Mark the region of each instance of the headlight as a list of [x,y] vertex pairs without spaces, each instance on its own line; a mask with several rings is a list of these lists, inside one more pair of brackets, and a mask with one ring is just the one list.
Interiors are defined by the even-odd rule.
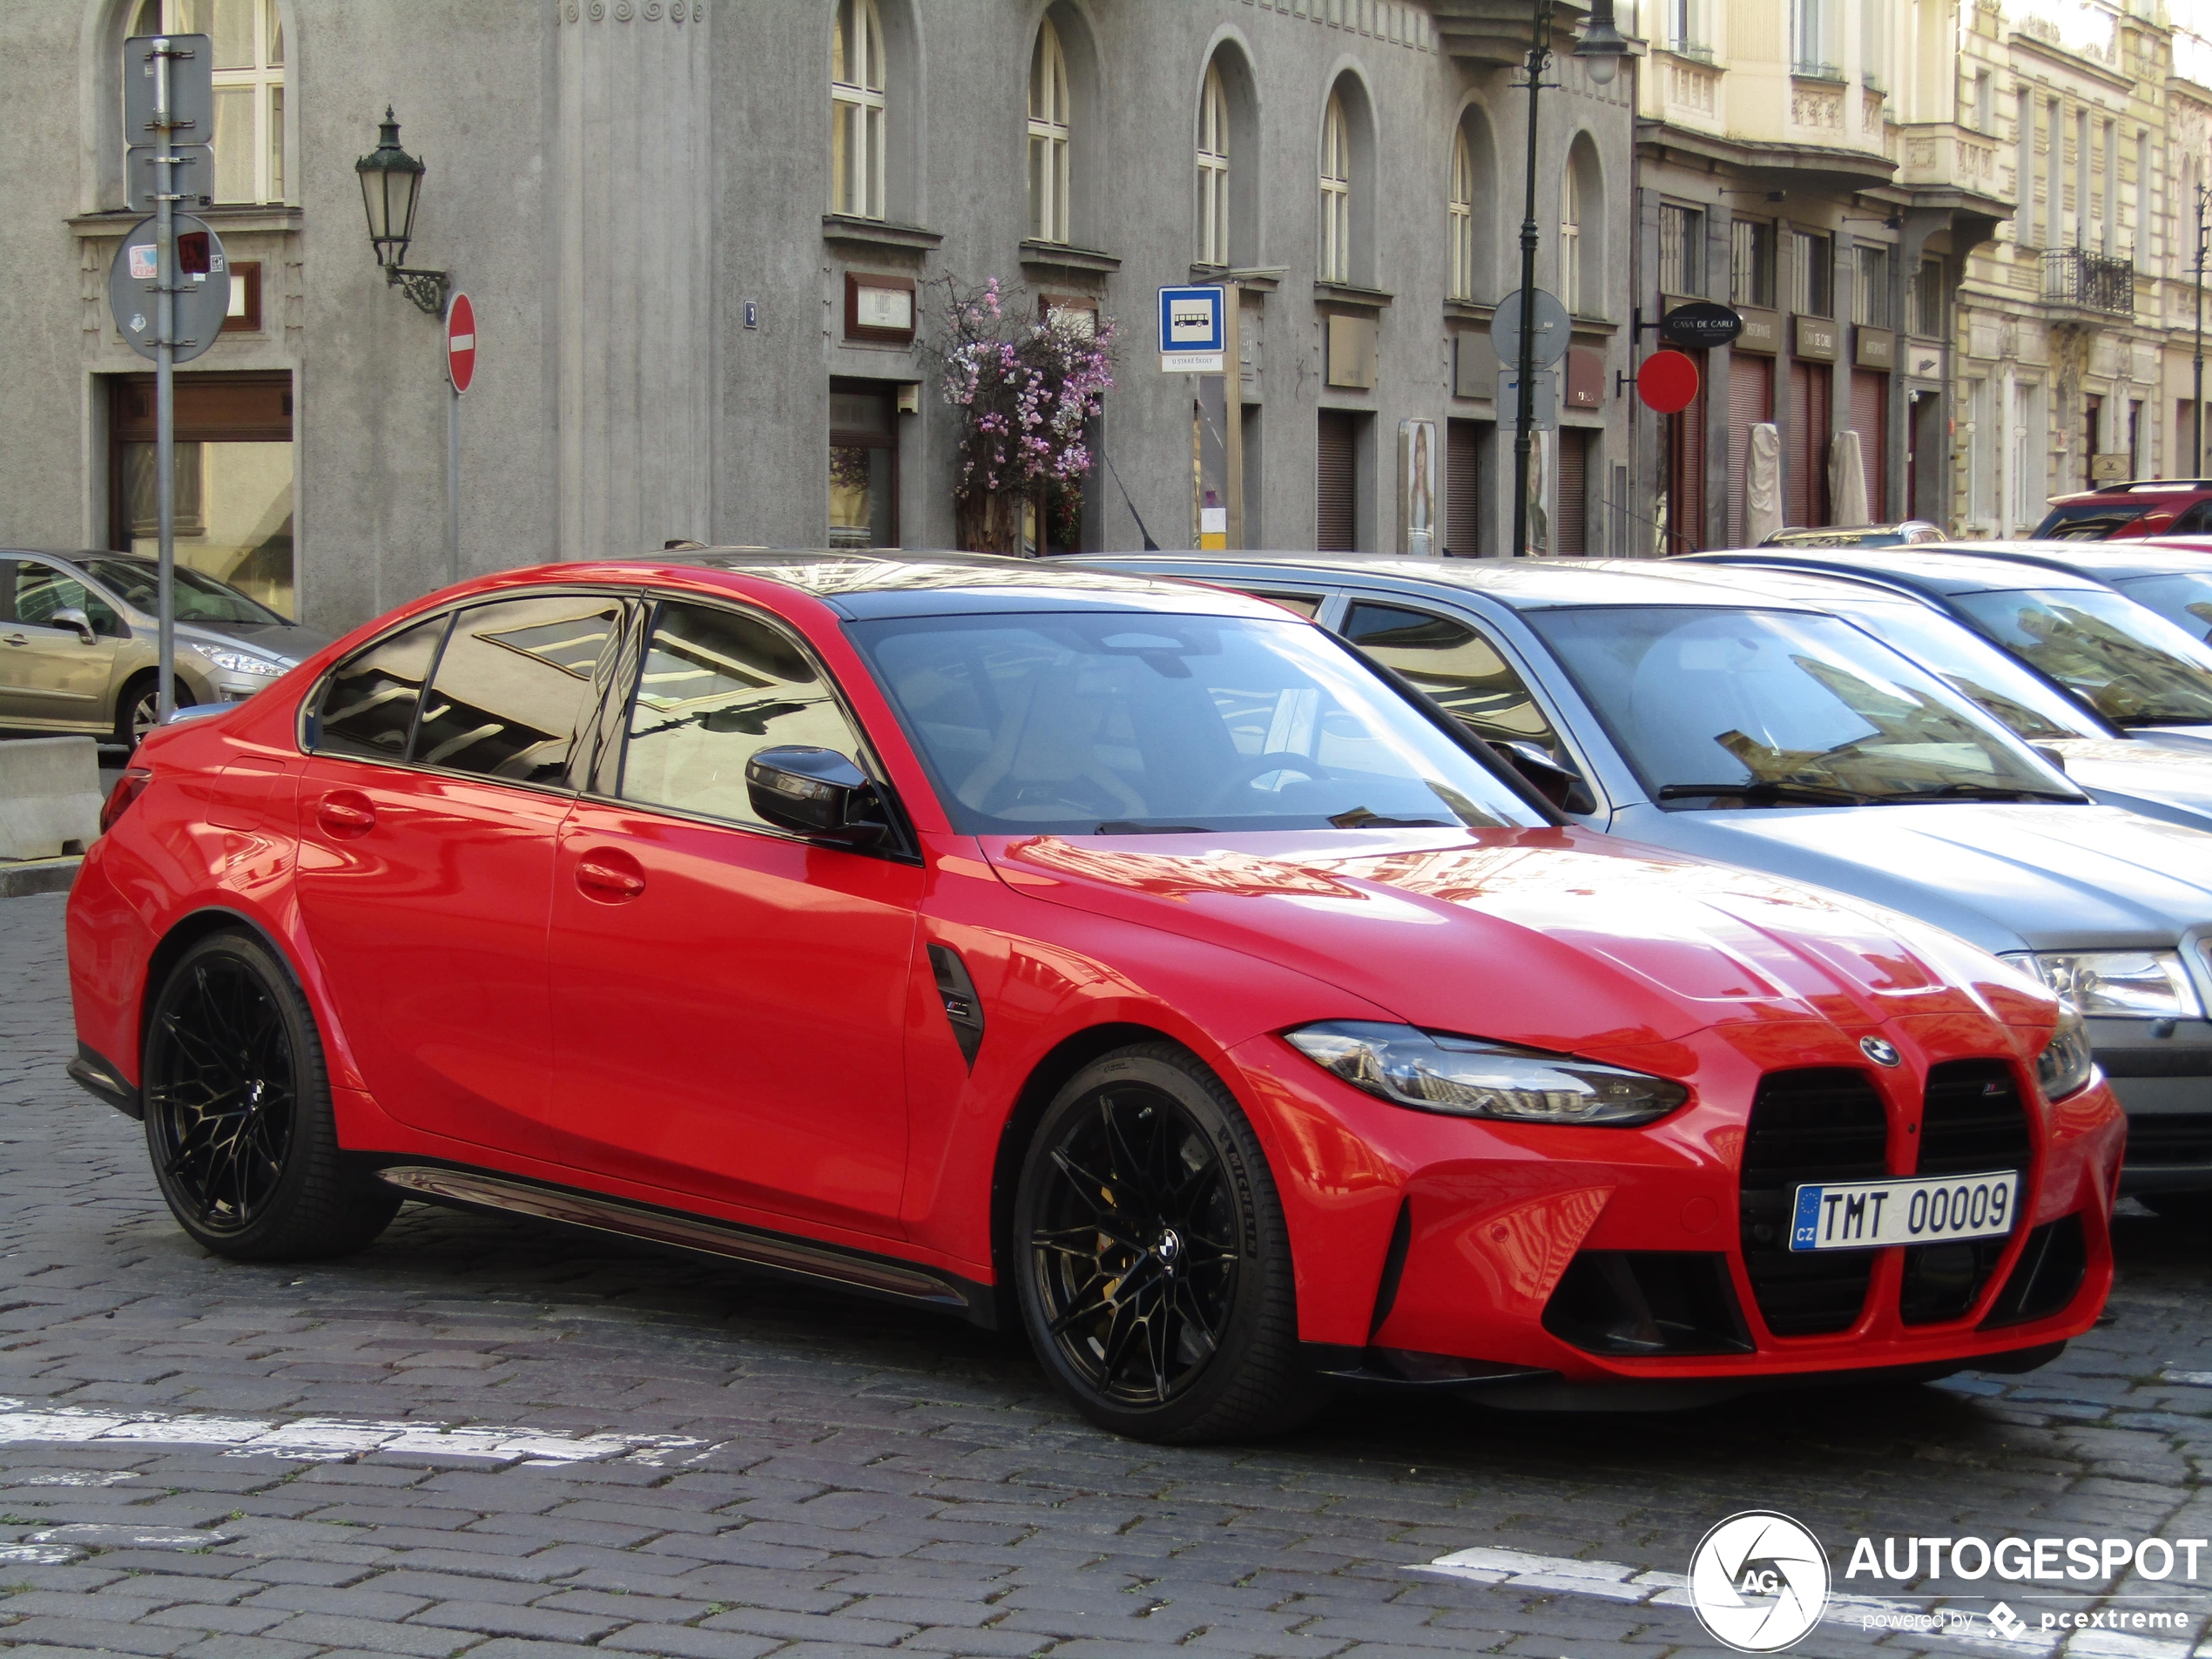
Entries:
[[2005,959],[2029,970],[2085,1015],[2136,1019],[2193,1018],[2201,1015],[2201,1001],[2176,952],[2153,950],[2019,953]]
[[1286,1040],[1321,1067],[1356,1087],[1399,1105],[1446,1115],[1552,1124],[1623,1126],[1646,1123],[1674,1109],[1689,1098],[1687,1088],[1665,1079],[1570,1056],[1381,1022],[1328,1022],[1285,1033]]
[[2055,1103],[2080,1091],[2095,1079],[2096,1070],[2091,1048],[2080,1015],[2069,1005],[2062,1004],[2059,1025],[2047,1046],[2037,1058],[2038,1083],[2047,1100]]
[[233,650],[199,646],[200,653],[215,666],[234,673],[259,677],[275,678],[287,671],[286,665],[263,658]]

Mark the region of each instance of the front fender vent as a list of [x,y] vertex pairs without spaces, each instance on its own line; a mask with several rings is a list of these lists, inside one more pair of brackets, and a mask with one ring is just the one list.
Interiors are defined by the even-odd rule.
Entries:
[[985,1022],[980,997],[959,954],[948,945],[933,944],[928,947],[935,985],[948,1020],[968,1066],[971,1071],[984,1036]]

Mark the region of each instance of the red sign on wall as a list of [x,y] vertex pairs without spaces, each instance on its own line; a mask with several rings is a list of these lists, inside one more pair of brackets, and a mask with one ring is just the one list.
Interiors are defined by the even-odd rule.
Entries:
[[476,328],[472,303],[464,293],[455,292],[449,303],[446,322],[446,343],[450,381],[456,394],[468,392],[472,381],[476,356]]

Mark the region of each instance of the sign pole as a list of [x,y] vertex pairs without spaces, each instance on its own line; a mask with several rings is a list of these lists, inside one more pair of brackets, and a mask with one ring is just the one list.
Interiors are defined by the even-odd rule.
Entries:
[[157,241],[157,348],[158,644],[158,723],[166,724],[175,712],[174,518],[174,442],[173,374],[176,337],[176,296],[179,276],[174,219],[175,161],[171,105],[171,39],[163,36],[153,42],[155,126],[161,152],[156,166],[160,185],[156,205]]
[[447,578],[448,584],[460,581],[459,526],[459,421],[460,394],[448,378],[448,395],[447,403],[446,484],[446,521],[445,527]]

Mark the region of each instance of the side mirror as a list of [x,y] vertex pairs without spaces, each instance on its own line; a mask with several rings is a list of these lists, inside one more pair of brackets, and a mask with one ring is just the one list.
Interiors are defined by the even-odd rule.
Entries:
[[1595,812],[1596,803],[1585,780],[1571,765],[1561,764],[1539,745],[1527,741],[1491,739],[1494,747],[1552,805],[1570,815]]
[[748,761],[745,772],[750,802],[755,813],[770,824],[797,833],[850,846],[869,846],[889,833],[873,780],[848,757],[827,748],[787,745],[760,750]]
[[2033,744],[2029,745],[2036,754],[2054,769],[2063,774],[2067,772],[2066,755],[2062,752],[2053,746],[2039,744]]
[[91,622],[84,610],[77,607],[63,607],[56,610],[48,619],[51,626],[71,630],[79,635],[82,643],[88,645],[95,643],[95,633]]

